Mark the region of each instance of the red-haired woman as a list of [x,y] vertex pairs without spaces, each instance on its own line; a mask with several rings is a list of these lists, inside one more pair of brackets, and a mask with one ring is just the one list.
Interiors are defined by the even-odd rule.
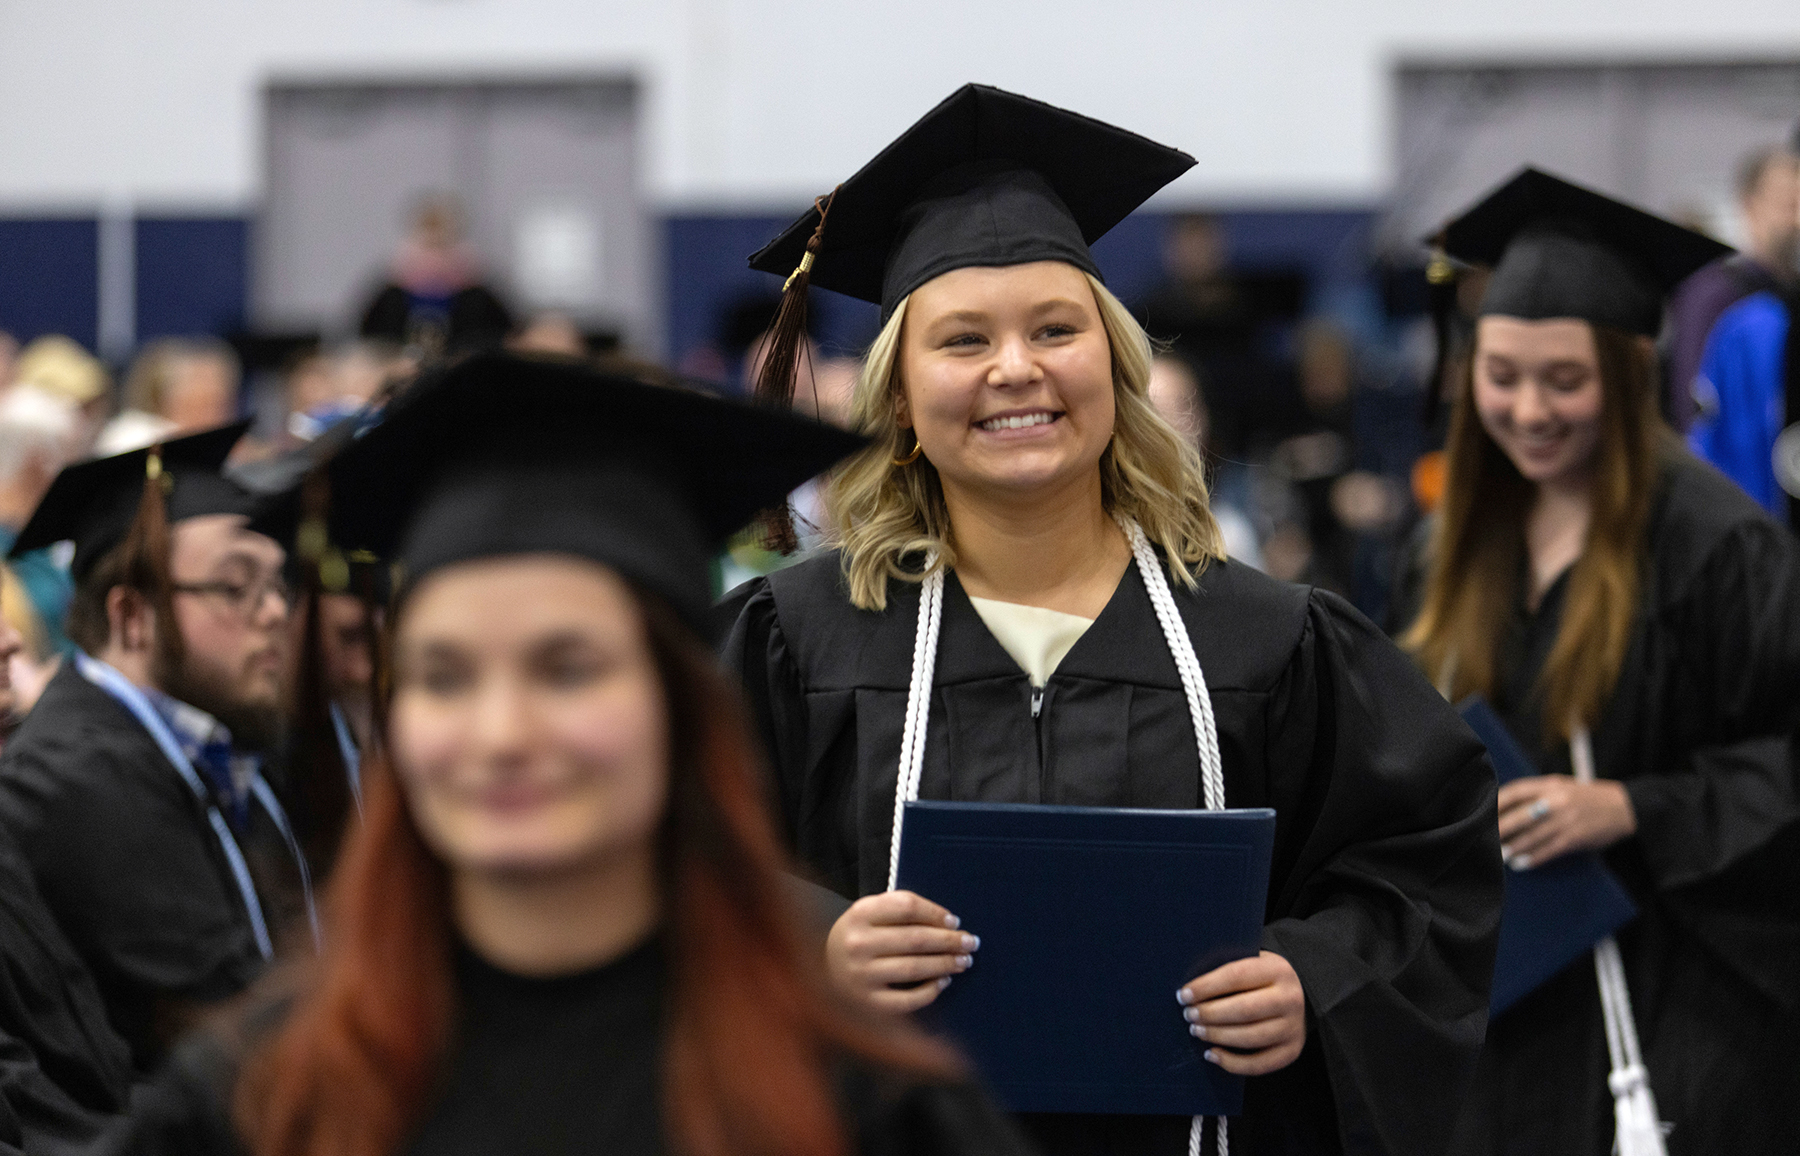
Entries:
[[234,1024],[188,1045],[115,1140],[117,1151],[362,1156],[396,1153],[684,1153],[693,1155],[1020,1152],[1009,1126],[928,1040],[858,1019],[826,997],[789,913],[744,716],[706,645],[711,544],[855,444],[848,436],[804,421],[547,364],[496,356],[470,360],[418,388],[332,466],[338,541],[400,557],[407,577],[395,603],[393,680],[382,751],[365,765],[365,820],[350,835],[331,889],[323,957]]
[[1505,783],[1498,795],[1502,851],[1513,871],[1534,871],[1572,852],[1599,851],[1636,900],[1638,918],[1494,1018],[1453,1151],[1462,1156],[1584,1156],[1713,1153],[1791,1153],[1800,1117],[1797,881],[1800,799],[1795,760],[1800,714],[1800,559],[1788,534],[1727,480],[1683,451],[1656,413],[1655,337],[1666,291],[1718,250],[1708,239],[1537,171],[1527,171],[1447,228],[1448,253],[1493,267],[1451,427],[1446,493],[1430,553],[1423,608],[1404,641],[1451,695],[1486,695],[1541,773]]

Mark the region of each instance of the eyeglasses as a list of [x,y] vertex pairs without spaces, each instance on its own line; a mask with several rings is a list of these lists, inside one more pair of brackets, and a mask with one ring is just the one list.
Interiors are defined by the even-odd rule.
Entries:
[[171,586],[172,592],[214,598],[228,611],[247,621],[252,620],[271,596],[278,598],[286,610],[293,606],[292,592],[283,576],[277,571],[255,583],[242,583],[220,580],[197,583],[178,583]]

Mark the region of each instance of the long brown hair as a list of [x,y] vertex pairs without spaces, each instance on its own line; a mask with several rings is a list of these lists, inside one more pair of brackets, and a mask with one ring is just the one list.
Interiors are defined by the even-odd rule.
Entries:
[[[1558,633],[1538,683],[1546,741],[1569,738],[1575,725],[1592,725],[1610,695],[1623,665],[1637,611],[1645,556],[1645,535],[1657,474],[1672,439],[1655,406],[1657,377],[1653,353],[1634,334],[1593,325],[1602,394],[1601,432],[1592,470],[1592,513],[1584,547],[1570,574]],[[1474,358],[1463,370],[1449,432],[1447,484],[1434,533],[1423,610],[1401,640],[1431,676],[1440,680],[1448,671],[1451,698],[1495,693],[1499,645],[1517,598],[1525,559],[1524,528],[1535,490],[1485,430],[1474,407]]]
[[[669,994],[662,1063],[665,1117],[672,1149],[690,1156],[840,1156],[850,1148],[828,1070],[834,1055],[852,1055],[928,1079],[946,1078],[958,1070],[947,1050],[901,1028],[867,1024],[831,1000],[789,911],[780,875],[783,860],[766,813],[746,713],[707,649],[660,599],[638,596],[669,705],[670,789],[660,840]],[[255,1156],[385,1156],[398,1148],[425,1113],[445,1061],[455,1009],[448,871],[422,841],[385,754],[378,753],[365,768],[363,822],[349,834],[327,896],[325,950],[304,980],[285,1024],[249,1056],[234,1102],[238,1126]]]

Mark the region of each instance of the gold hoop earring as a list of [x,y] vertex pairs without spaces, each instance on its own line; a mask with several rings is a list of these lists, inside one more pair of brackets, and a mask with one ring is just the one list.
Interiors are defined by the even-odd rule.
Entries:
[[892,458],[891,461],[894,466],[903,467],[911,464],[918,460],[922,453],[922,445],[918,440],[915,431],[915,445],[911,453],[902,458]]

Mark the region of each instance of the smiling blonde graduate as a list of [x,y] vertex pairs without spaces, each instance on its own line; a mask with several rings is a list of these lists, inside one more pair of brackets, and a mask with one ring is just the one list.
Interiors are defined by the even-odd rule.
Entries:
[[[1053,1154],[1216,1152],[1255,1153],[1421,1153],[1443,1145],[1482,1038],[1500,895],[1493,780],[1479,744],[1399,651],[1339,598],[1279,582],[1224,557],[1198,454],[1149,404],[1150,340],[1104,284],[1088,245],[1194,162],[1187,156],[1114,127],[991,88],[970,85],[950,97],[752,260],[770,270],[879,303],[883,322],[855,389],[855,417],[874,444],[835,471],[827,495],[838,548],[743,587],[727,601],[735,623],[725,647],[771,747],[781,824],[805,866],[851,904],[830,932],[824,962],[841,989],[871,1008],[899,1015],[922,1008],[980,960],[980,934],[926,895],[888,890],[902,737],[921,647],[935,647],[931,677],[918,687],[926,720],[919,798],[1170,809],[1203,807],[1200,716],[1214,719],[1226,806],[1276,810],[1275,856],[1260,955],[1187,978],[1167,1002],[1205,1060],[1249,1077],[1244,1115],[1226,1125],[1181,1117],[1059,1114],[1020,1117],[1042,1149]],[[1201,704],[1174,655],[1191,647],[1205,678]],[[1057,1032],[1058,1007],[1043,1007],[1043,1031]]]

